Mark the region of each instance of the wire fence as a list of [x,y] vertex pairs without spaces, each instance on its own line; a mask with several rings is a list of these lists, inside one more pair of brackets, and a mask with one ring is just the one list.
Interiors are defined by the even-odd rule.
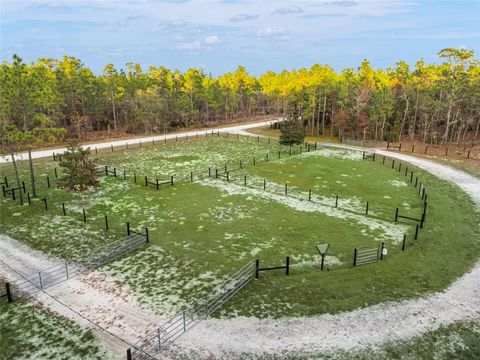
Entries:
[[254,260],[244,266],[226,280],[205,297],[191,304],[154,330],[149,333],[140,341],[127,350],[127,360],[139,360],[156,358],[161,352],[166,351],[173,342],[198,323],[216,311],[224,304],[255,278],[256,265]]

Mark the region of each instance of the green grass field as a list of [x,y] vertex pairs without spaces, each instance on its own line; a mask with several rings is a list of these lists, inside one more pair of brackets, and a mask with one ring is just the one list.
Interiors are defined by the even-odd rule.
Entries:
[[[240,315],[263,317],[299,316],[344,311],[381,302],[415,297],[444,288],[473,264],[480,254],[480,233],[472,202],[458,188],[423,171],[411,168],[427,188],[429,206],[426,224],[417,241],[413,241],[414,225],[412,221],[393,222],[396,207],[404,214],[419,218],[423,205],[416,189],[403,172],[392,170],[388,158],[385,165],[363,159],[360,152],[328,148],[307,152],[295,146],[291,157],[288,148],[264,140],[209,137],[205,139],[184,141],[98,154],[99,164],[107,164],[126,171],[127,179],[103,177],[99,188],[80,194],[46,187],[45,175],[54,178],[53,170],[58,164],[47,158],[35,161],[37,180],[43,186],[38,197],[48,197],[49,211],[38,198],[32,204],[21,207],[10,199],[2,199],[0,231],[43,251],[70,260],[86,257],[98,247],[125,236],[127,220],[136,229],[149,228],[152,242],[148,247],[114,262],[101,269],[131,287],[140,305],[161,314],[173,314],[190,302],[199,298],[244,264],[257,258],[266,266],[281,265],[289,255],[293,269],[288,277],[279,272],[262,273],[261,279],[250,285],[216,315],[228,317]],[[352,268],[354,247],[377,247],[382,241],[389,251],[387,258],[375,264]],[[159,191],[142,183],[145,175],[167,181],[172,174],[176,185],[162,185]],[[315,248],[320,243],[331,243],[326,262],[328,271],[320,272],[320,258]],[[224,173],[225,162],[230,173],[230,181],[208,178],[208,168]],[[28,183],[28,168],[26,162],[20,164],[22,179]],[[12,179],[11,165],[1,165],[2,174]],[[401,251],[402,234],[407,234],[407,250]],[[109,218],[109,231],[104,228],[104,214]],[[367,200],[369,204],[369,216],[364,215]],[[312,202],[308,201],[308,189],[312,190]],[[334,207],[336,194],[339,198],[338,209]],[[67,216],[63,216],[62,203],[66,206]],[[83,223],[83,208],[87,215],[87,222]],[[137,176],[137,185],[133,181],[133,171]],[[285,183],[288,187],[288,197],[284,193]]]
[[98,344],[91,331],[80,327],[72,322],[28,303],[20,301],[11,304],[0,302],[0,359],[92,359],[99,360],[106,359],[106,354]]

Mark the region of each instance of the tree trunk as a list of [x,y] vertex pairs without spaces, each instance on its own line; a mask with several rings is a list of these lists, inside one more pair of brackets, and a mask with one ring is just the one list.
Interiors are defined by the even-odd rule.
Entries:
[[416,124],[417,116],[418,112],[419,98],[419,87],[417,84],[416,98],[414,114],[413,123],[412,128],[410,134],[410,140],[413,141],[415,136]]
[[401,141],[403,132],[407,117],[409,108],[409,102],[407,97],[405,93],[405,100],[406,102],[404,114],[402,121],[401,128],[400,127],[399,137],[398,141]]
[[36,190],[34,173],[32,156],[31,153],[31,149],[28,149],[28,155],[29,163],[30,175],[32,190],[32,196],[35,197],[36,197]]
[[325,90],[324,97],[323,109],[322,120],[322,136],[324,136],[325,132],[325,125],[326,107],[327,97],[327,93]]
[[117,124],[116,109],[115,105],[114,94],[112,90],[112,111],[113,113],[114,129],[115,134],[117,131]]
[[14,153],[13,147],[10,147],[10,154],[12,159],[12,163],[14,170],[18,191],[20,204],[22,207],[24,203],[23,199],[23,195],[20,183],[20,180],[17,165],[15,158]]

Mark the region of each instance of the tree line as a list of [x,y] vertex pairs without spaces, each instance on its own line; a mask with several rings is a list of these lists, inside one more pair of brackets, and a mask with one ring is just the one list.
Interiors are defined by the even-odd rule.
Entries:
[[295,110],[295,119],[301,123],[306,135],[338,136],[347,134],[358,138],[395,141],[406,138],[430,143],[475,142],[479,140],[480,122],[480,63],[471,50],[447,48],[438,53],[440,62],[431,65],[420,59],[413,67],[400,60],[394,67],[375,70],[366,59],[356,69],[348,68],[338,73],[330,66],[316,64],[309,68],[278,72],[269,71],[257,77],[250,75],[242,65],[234,71],[215,77],[198,68],[191,68],[184,72],[169,69],[163,66],[152,66],[145,72],[139,64],[127,63],[125,69],[117,69],[111,64],[106,65],[101,75],[96,75],[77,58],[65,56],[61,59],[40,58],[35,63],[26,64],[15,54],[10,62],[4,61],[0,67],[0,114],[2,125],[2,146],[6,147],[3,134],[6,127],[24,132],[48,128],[65,129],[68,137],[74,137],[81,141],[86,131],[107,131],[113,133],[158,133],[181,127],[200,126],[230,122],[259,115],[289,117]]

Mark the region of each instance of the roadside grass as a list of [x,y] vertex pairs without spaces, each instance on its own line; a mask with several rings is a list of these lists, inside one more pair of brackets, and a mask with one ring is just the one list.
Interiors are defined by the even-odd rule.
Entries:
[[[291,275],[287,277],[279,272],[263,273],[262,279],[249,286],[216,315],[229,317],[239,315],[263,317],[299,316],[344,311],[385,301],[415,297],[444,288],[471,267],[480,254],[478,214],[474,212],[472,202],[459,189],[420,170],[414,171],[426,185],[429,201],[427,221],[418,241],[413,241],[413,222],[393,223],[395,206],[412,215],[420,216],[421,204],[415,189],[402,174],[376,162],[363,161],[357,152],[327,149],[289,156],[287,148],[262,140],[237,140],[232,138],[210,138],[100,154],[101,162],[127,170],[127,180],[103,177],[100,187],[83,195],[42,187],[40,195],[48,197],[49,211],[39,201],[21,208],[10,199],[2,199],[0,231],[45,252],[69,259],[79,259],[106,243],[125,236],[127,220],[136,231],[148,226],[152,245],[105,266],[102,270],[129,285],[141,306],[165,315],[173,314],[191,301],[198,299],[247,262],[257,258],[266,266],[281,265],[289,255],[292,261]],[[377,264],[351,269],[354,247],[377,247],[382,240],[390,254]],[[229,168],[239,165],[241,159],[246,168],[232,172],[232,181],[208,179],[208,167],[221,169],[226,161]],[[162,178],[172,175],[177,179],[174,186],[164,185],[158,190],[142,185],[142,175]],[[314,247],[321,243],[332,243],[326,261],[329,271],[319,272],[320,259]],[[39,176],[52,173],[54,164],[51,160],[34,161]],[[400,244],[404,233],[408,235],[407,251],[401,252]],[[288,182],[292,196],[282,196],[283,185]],[[370,216],[362,214],[367,200],[372,204]],[[22,178],[28,182],[26,163],[21,163]],[[339,209],[333,208],[334,194],[340,195]],[[309,203],[304,192],[314,190],[313,202]],[[104,214],[108,214],[110,231],[104,230]],[[267,191],[263,191],[262,182],[265,177],[268,182]],[[133,170],[138,174],[137,185],[132,180]],[[63,216],[61,202],[66,204],[67,216]],[[245,174],[249,181],[246,188],[241,181]],[[83,208],[87,214],[87,223],[83,223]],[[270,155],[270,163],[264,162],[267,151]],[[278,150],[282,150],[281,159],[275,159]],[[255,167],[251,164],[254,155],[258,160]],[[194,172],[194,182],[190,182],[190,171]]]
[[0,359],[19,360],[33,359],[37,360],[44,359],[96,359],[101,360],[108,359],[109,355],[100,347],[91,331],[81,327],[68,320],[46,310],[40,309],[34,305],[20,301],[10,304],[0,301]]

